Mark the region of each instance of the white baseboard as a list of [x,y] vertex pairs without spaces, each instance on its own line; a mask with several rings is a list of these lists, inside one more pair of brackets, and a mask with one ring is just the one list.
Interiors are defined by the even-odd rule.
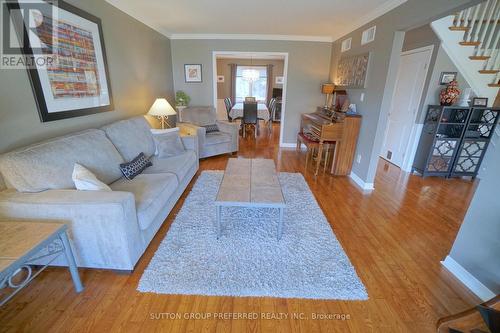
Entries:
[[492,291],[485,286],[478,280],[469,272],[451,257],[447,256],[444,261],[441,261],[441,264],[451,273],[476,295],[484,301],[490,300],[492,298],[496,296]]
[[[282,148],[296,148],[296,143],[281,143],[280,146]],[[306,149],[307,147],[303,144],[301,144],[301,149]]]
[[348,176],[364,191],[370,191],[374,190],[374,183],[367,183],[365,182],[358,176],[353,172],[351,171],[350,175]]

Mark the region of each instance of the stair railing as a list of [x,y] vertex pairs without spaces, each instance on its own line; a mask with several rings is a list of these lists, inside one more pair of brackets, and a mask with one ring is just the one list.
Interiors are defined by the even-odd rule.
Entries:
[[475,46],[474,56],[481,60],[485,60],[483,70],[495,75],[492,83],[497,84],[500,79],[500,72],[496,72],[500,69],[500,0],[487,0],[475,6],[463,10],[456,14],[453,25],[456,30],[463,30],[464,34],[463,45]]

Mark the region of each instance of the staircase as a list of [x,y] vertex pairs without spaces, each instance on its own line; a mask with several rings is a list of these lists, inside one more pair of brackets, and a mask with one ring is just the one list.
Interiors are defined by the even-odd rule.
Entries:
[[488,97],[489,105],[493,105],[500,86],[500,0],[487,0],[475,6],[466,9],[454,15],[445,17],[430,24],[442,42],[442,47],[460,71],[476,95],[480,97]]

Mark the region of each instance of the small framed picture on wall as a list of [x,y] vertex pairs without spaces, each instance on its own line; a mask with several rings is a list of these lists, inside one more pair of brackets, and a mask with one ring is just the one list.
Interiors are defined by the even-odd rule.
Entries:
[[472,101],[472,106],[475,107],[487,107],[488,105],[488,98],[480,97],[474,97]]
[[440,81],[439,84],[442,85],[446,85],[448,84],[457,78],[457,72],[442,72],[440,77]]
[[225,79],[226,78],[222,75],[218,75],[217,78],[217,82],[220,83],[224,83]]
[[185,82],[188,83],[201,83],[202,81],[202,65],[200,64],[185,64],[184,66]]
[[276,76],[275,83],[278,84],[283,84],[284,82],[284,77],[282,76]]

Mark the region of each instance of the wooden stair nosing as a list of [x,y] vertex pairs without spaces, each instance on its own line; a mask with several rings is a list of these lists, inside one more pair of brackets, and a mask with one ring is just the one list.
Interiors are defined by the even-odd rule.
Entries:
[[490,56],[470,56],[469,59],[474,60],[486,60],[490,59]]
[[463,46],[479,46],[481,43],[482,42],[476,41],[473,42],[469,41],[470,42],[466,41],[462,41],[458,43]]
[[494,84],[493,82],[492,84],[488,84],[488,87],[500,87],[500,83]]
[[500,72],[500,70],[479,70],[479,73],[482,74],[496,74]]
[[449,30],[454,31],[463,31],[465,32],[471,29],[468,27],[457,27],[451,26],[453,27],[449,27]]

